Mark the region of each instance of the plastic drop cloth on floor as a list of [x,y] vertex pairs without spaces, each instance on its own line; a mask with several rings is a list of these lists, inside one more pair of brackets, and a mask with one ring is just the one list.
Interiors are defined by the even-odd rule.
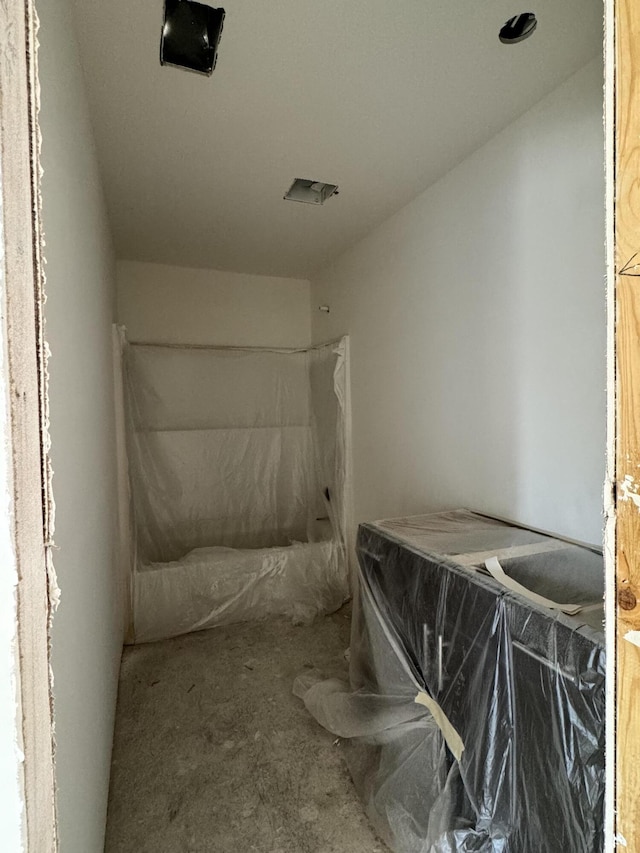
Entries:
[[134,535],[133,608],[135,642],[150,641],[231,622],[284,615],[301,622],[338,608],[349,596],[344,522],[346,341],[302,351],[257,350],[127,344],[124,349],[128,458]]
[[[347,762],[368,814],[379,834],[396,853],[599,853],[603,850],[605,660],[602,627],[603,562],[601,553],[465,511],[361,525],[358,536],[359,588],[354,605],[349,682],[323,681],[320,673],[308,672],[298,677],[293,690],[323,727],[341,737]],[[484,564],[497,557],[507,575],[521,585],[516,592],[485,573]],[[553,607],[540,604],[535,594],[551,600]]]

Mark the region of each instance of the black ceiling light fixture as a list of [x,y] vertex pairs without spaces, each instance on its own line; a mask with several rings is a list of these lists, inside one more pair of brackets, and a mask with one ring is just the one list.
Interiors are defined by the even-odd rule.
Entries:
[[530,12],[518,14],[507,21],[500,30],[499,37],[500,42],[504,44],[515,44],[523,41],[532,35],[537,26],[537,19],[534,13]]
[[216,66],[218,46],[224,22],[225,10],[211,7],[193,0],[165,0],[163,25],[160,48],[160,65],[172,65],[210,76]]

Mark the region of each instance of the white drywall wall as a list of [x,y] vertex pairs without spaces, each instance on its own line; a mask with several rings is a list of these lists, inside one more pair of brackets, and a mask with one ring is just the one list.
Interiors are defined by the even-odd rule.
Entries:
[[66,0],[36,0],[41,23],[39,60],[42,95],[41,113],[43,178],[42,183],[47,285],[46,334],[52,353],[50,364],[51,448],[56,519],[54,560],[61,590],[61,603],[54,620],[52,635],[59,824],[62,853],[99,853],[103,848],[112,738],[123,630],[123,617],[114,566],[116,503],[113,387],[111,326],[115,312],[115,267],[69,9]]
[[[457,506],[476,508],[593,542],[600,542],[605,445],[605,361],[604,200],[601,61],[596,59],[312,280],[313,338],[318,342],[347,332],[351,338],[355,519],[364,520]],[[320,304],[330,304],[330,315],[317,311]]]
[[126,326],[128,339],[147,342],[286,347],[307,346],[310,342],[309,281],[126,261],[118,261],[118,321]]

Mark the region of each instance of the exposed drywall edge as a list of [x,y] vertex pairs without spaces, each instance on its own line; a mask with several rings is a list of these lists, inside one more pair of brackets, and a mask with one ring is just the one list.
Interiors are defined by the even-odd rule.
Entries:
[[[53,493],[53,472],[50,456],[51,447],[49,393],[49,361],[51,353],[45,337],[45,326],[44,305],[46,301],[45,240],[42,224],[41,160],[42,136],[39,121],[41,91],[37,61],[39,46],[37,38],[39,23],[35,9],[28,3],[30,50],[29,48],[30,78],[33,91],[30,105],[31,171],[34,239],[35,317],[38,370],[42,500],[43,504],[43,526],[50,612],[49,617],[49,633],[51,629],[53,615],[59,604],[60,594],[53,560],[55,525],[55,501]],[[50,682],[53,687],[53,673],[50,672]]]
[[115,311],[115,257],[105,213],[104,196],[95,167],[95,144],[84,101],[81,67],[75,51],[72,10],[66,0],[37,1],[42,22],[40,60],[43,101],[40,119],[44,135],[43,160],[47,168],[43,176],[49,298],[45,311],[47,340],[51,343],[51,409],[56,498],[58,503],[55,558],[63,592],[62,605],[52,627],[52,661],[55,673],[57,790],[58,820],[62,848],[86,853],[103,847],[111,750],[123,632],[115,589],[116,510],[115,473],[115,445],[109,446],[113,433],[111,327]]
[[[11,533],[12,510],[10,496],[13,487],[11,473],[11,441],[9,429],[5,325],[0,323],[0,517],[3,521],[0,525],[0,789],[3,793],[0,799],[0,833],[7,850],[24,851],[24,787],[21,721],[22,712],[20,698],[19,673],[19,648],[17,628],[17,599],[18,571]],[[4,231],[2,193],[2,165],[0,161],[0,301],[5,302]]]
[[3,180],[2,190],[4,235],[4,342],[6,400],[10,414],[11,500],[10,531],[17,574],[17,641],[22,741],[24,754],[24,839],[27,849],[47,853],[57,849],[49,652],[50,607],[48,569],[49,557],[45,543],[45,517],[49,511],[43,449],[46,444],[45,414],[46,388],[46,357],[42,342],[42,312],[43,290],[39,196],[39,152],[36,19],[32,0],[0,5],[0,88],[2,92],[0,133]]
[[32,200],[34,299],[35,342],[36,346],[40,456],[40,480],[42,507],[42,529],[46,578],[48,616],[47,621],[47,643],[49,714],[40,724],[49,726],[53,777],[51,797],[53,828],[45,826],[38,830],[49,834],[35,843],[51,845],[54,851],[58,849],[59,841],[57,828],[57,791],[55,773],[55,728],[53,687],[54,679],[51,663],[51,633],[53,618],[60,601],[60,594],[53,559],[55,523],[55,504],[52,485],[53,473],[49,452],[51,448],[48,386],[49,382],[48,365],[50,353],[44,334],[45,323],[43,310],[46,299],[46,282],[44,254],[45,241],[42,225],[41,161],[42,137],[39,121],[41,92],[38,65],[38,40],[39,20],[32,0],[27,0],[27,57],[29,65],[30,171]]

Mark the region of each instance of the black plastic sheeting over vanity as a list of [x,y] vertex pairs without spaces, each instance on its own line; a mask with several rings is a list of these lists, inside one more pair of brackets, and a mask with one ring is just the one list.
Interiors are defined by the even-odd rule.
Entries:
[[[602,626],[603,558],[598,552],[462,510],[360,526],[358,538],[359,589],[354,606],[349,684],[311,674],[299,677],[294,689],[320,723],[342,738],[350,771],[375,828],[394,851],[402,853],[598,853],[603,849],[604,777],[605,656]],[[508,579],[497,580],[485,572],[497,563]]]

